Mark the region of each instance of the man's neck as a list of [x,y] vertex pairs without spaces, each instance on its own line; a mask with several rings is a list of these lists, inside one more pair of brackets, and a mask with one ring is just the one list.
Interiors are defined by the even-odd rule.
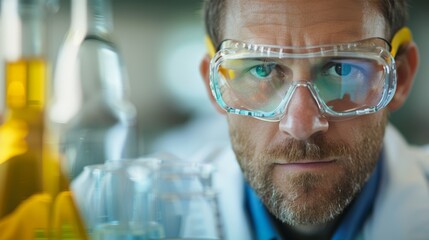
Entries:
[[338,218],[330,222],[324,224],[306,225],[296,225],[292,226],[281,222],[275,219],[275,224],[278,231],[282,236],[282,237],[286,239],[307,240],[315,240],[313,239],[322,240],[327,240],[331,239],[334,232],[337,226]]

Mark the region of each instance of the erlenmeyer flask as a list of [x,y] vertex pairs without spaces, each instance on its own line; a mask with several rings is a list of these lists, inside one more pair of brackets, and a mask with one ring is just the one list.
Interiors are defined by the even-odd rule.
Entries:
[[5,64],[5,95],[5,109],[4,122],[0,127],[0,239],[18,239],[22,240],[45,239],[63,239],[67,236],[71,239],[86,239],[86,235],[80,218],[69,190],[67,181],[60,169],[60,160],[58,155],[45,139],[49,139],[45,121],[45,113],[47,96],[46,91],[48,83],[49,61],[47,54],[48,19],[49,13],[48,0],[1,0],[1,6],[3,49]]
[[72,0],[71,27],[59,52],[54,75],[54,104],[50,113],[51,119],[60,131],[61,150],[67,160],[67,169],[72,179],[81,173],[85,166],[123,159],[136,157],[139,153],[138,148],[138,135],[136,125],[136,112],[135,108],[128,98],[128,91],[127,78],[122,60],[116,46],[112,40],[113,27],[110,0]]

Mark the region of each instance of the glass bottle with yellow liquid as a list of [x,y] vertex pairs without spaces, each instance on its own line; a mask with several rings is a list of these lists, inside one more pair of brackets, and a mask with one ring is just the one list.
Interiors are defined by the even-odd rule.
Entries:
[[48,135],[45,118],[49,69],[49,63],[47,55],[47,24],[49,13],[48,0],[1,0],[3,53],[5,62],[4,92],[0,96],[4,97],[5,108],[2,125],[0,127],[0,240],[55,239],[87,239],[86,234],[71,193],[68,188],[68,179],[62,175],[60,158]]

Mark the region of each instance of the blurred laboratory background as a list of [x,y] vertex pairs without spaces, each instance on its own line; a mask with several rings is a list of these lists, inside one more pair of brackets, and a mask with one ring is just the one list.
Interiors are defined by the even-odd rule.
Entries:
[[[142,154],[163,150],[175,153],[181,157],[185,157],[194,151],[204,148],[204,145],[215,143],[223,144],[227,139],[226,124],[211,104],[199,74],[199,63],[205,53],[204,38],[204,29],[201,10],[202,0],[113,0],[114,30],[115,40],[123,57],[128,74],[131,90],[131,99],[137,108],[139,131],[142,140],[140,144]],[[420,49],[421,65],[409,99],[402,109],[392,114],[391,120],[412,144],[429,144],[429,38],[429,0],[411,0],[409,4],[409,25],[413,32],[415,40]],[[60,0],[60,10],[55,14],[52,24],[55,32],[51,46],[53,54],[57,51],[69,27],[70,11],[70,0]]]

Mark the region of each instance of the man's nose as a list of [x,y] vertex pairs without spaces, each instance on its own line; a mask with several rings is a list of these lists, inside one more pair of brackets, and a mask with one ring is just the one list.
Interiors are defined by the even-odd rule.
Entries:
[[305,140],[309,138],[316,133],[325,132],[328,130],[329,124],[327,119],[321,115],[319,108],[316,101],[307,86],[298,86],[293,94],[290,99],[289,103],[286,107],[285,115],[280,121],[279,125],[280,131],[285,133],[298,140]]

